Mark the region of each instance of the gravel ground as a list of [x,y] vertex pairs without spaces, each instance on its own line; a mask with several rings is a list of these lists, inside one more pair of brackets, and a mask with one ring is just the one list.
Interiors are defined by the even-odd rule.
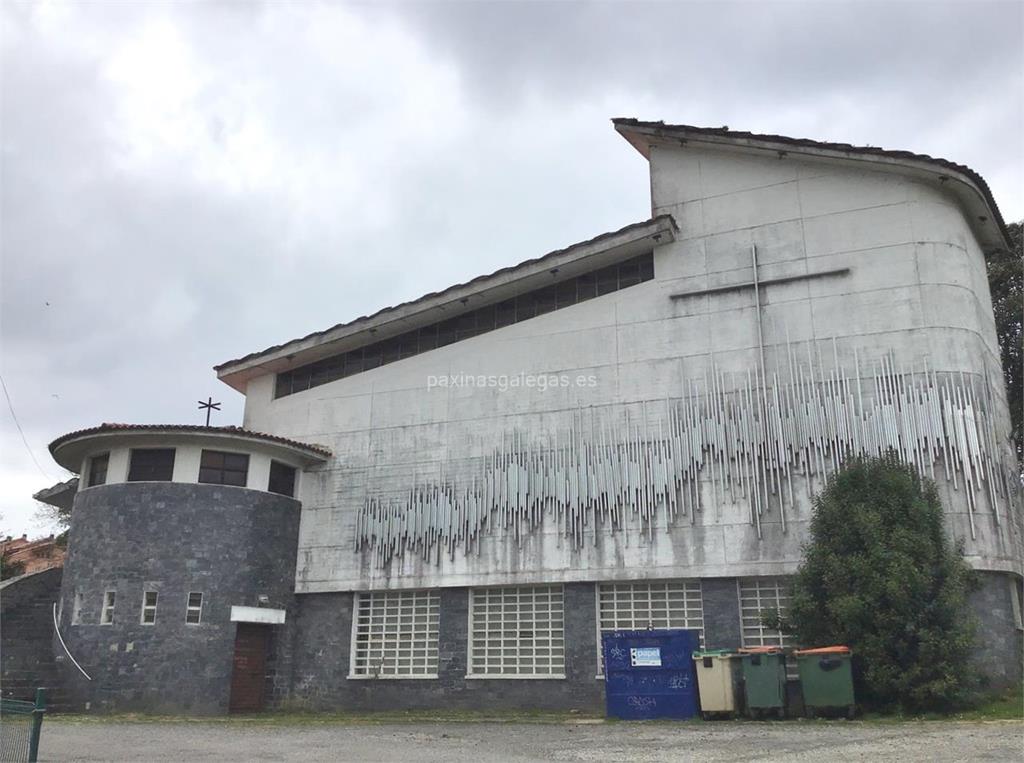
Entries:
[[1024,748],[1024,724],[1017,722],[929,722],[888,724],[852,722],[731,723],[485,723],[304,723],[296,724],[173,722],[126,723],[49,719],[44,726],[39,761],[378,761],[468,763],[527,761],[873,761],[1021,761]]

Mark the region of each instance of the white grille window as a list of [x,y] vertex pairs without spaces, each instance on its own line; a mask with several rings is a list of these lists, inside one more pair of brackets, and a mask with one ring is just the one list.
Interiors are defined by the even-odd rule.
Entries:
[[186,624],[200,624],[202,615],[203,595],[201,592],[189,592],[186,607]]
[[357,594],[353,631],[351,677],[382,678],[436,678],[438,670],[439,613],[440,604],[438,592],[418,591],[382,591]]
[[474,677],[527,678],[531,677],[564,678],[563,590],[561,586],[525,586],[515,587],[473,589],[471,593],[470,616],[470,649],[469,676]]
[[794,645],[792,638],[783,634],[779,631],[766,628],[761,622],[762,614],[765,610],[776,610],[784,617],[788,610],[789,600],[788,579],[781,577],[764,577],[760,578],[739,579],[738,583],[743,647],[771,646],[790,647]]
[[144,595],[141,619],[141,623],[147,625],[151,625],[155,624],[156,616],[158,592],[154,591],[145,591]]
[[701,646],[704,642],[702,595],[700,580],[670,580],[649,582],[603,583],[598,585],[598,671],[603,674],[603,653],[601,645],[601,633],[619,630],[669,629],[690,629],[698,631]]
[[101,613],[100,624],[112,624],[115,606],[116,595],[116,591],[106,591],[104,595],[103,605]]
[[[764,627],[761,621],[762,612],[766,610],[776,610],[783,618],[787,614],[789,602],[789,579],[784,577],[759,577],[738,580],[742,637],[742,647],[771,646],[790,648],[796,645],[792,637]],[[791,679],[798,678],[798,668],[791,654],[786,661],[786,676]]]

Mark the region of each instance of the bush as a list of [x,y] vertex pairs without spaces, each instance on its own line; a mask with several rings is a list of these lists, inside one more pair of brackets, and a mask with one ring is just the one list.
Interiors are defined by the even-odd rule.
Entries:
[[921,478],[913,467],[892,457],[852,459],[832,477],[815,501],[804,561],[795,578],[790,609],[782,627],[807,646],[846,644],[854,650],[854,674],[858,697],[877,708],[897,707],[904,712],[947,711],[964,705],[969,696],[971,679],[969,661],[975,626],[967,604],[975,581],[963,558],[962,548],[947,539],[940,499],[932,481]]

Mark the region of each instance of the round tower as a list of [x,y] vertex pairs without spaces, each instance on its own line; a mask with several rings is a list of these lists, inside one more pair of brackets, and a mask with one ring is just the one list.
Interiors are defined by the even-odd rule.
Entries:
[[267,699],[273,672],[266,664],[274,653],[275,631],[285,622],[293,593],[301,503],[298,499],[308,470],[325,462],[330,454],[321,447],[232,427],[106,424],[62,436],[49,445],[55,461],[81,476],[74,502],[60,601],[55,605],[55,646],[74,710],[204,714],[259,710]]

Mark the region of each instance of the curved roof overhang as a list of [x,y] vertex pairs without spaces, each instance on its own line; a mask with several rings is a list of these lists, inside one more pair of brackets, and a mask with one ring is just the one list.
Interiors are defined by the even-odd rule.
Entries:
[[55,461],[69,471],[77,474],[86,455],[114,447],[130,447],[136,443],[150,448],[157,441],[170,447],[180,444],[203,444],[214,448],[255,450],[307,466],[325,463],[331,456],[330,451],[320,446],[234,427],[210,427],[193,425],[106,424],[69,433],[50,442],[49,449]]
[[781,159],[790,157],[813,161],[825,161],[889,172],[901,174],[932,185],[955,198],[963,209],[967,220],[984,251],[1010,248],[1009,236],[1003,217],[985,180],[971,168],[948,160],[911,152],[746,132],[644,121],[631,118],[612,119],[615,129],[649,161],[651,145],[698,147],[726,151],[768,155]]

